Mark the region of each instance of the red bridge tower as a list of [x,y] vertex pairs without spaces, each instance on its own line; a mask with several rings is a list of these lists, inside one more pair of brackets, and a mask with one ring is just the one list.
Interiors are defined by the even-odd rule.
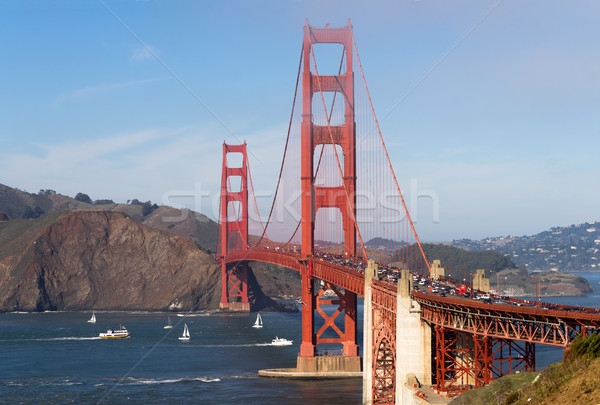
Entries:
[[[247,262],[243,261],[236,264],[228,269],[224,259],[229,251],[248,250],[248,177],[246,143],[239,145],[230,145],[223,143],[223,160],[221,194],[219,241],[222,271],[222,295],[220,305],[221,310],[225,308],[235,311],[251,311],[248,299],[247,274]],[[227,158],[228,153],[242,153],[242,167],[228,167]],[[236,191],[231,190],[231,178],[239,177],[241,185],[240,190]]]
[[[301,129],[302,257],[309,260],[308,266],[302,274],[302,340],[298,362],[298,371],[318,371],[318,363],[314,359],[316,345],[320,343],[341,343],[343,347],[343,356],[355,359],[360,371],[360,359],[358,355],[356,320],[356,294],[349,291],[341,292],[333,286],[327,284],[324,288],[333,290],[338,297],[334,300],[320,300],[323,290],[315,294],[310,260],[314,254],[315,232],[315,219],[318,210],[322,208],[339,208],[343,222],[345,254],[352,257],[356,254],[355,193],[356,185],[354,99],[353,48],[352,26],[349,21],[346,26],[339,28],[332,28],[328,25],[324,28],[310,27],[307,22],[304,28],[303,53],[304,57],[303,80],[303,109]],[[342,185],[334,187],[315,186],[316,175],[314,165],[315,149],[320,145],[340,146],[343,152],[343,174]],[[314,59],[313,45],[320,43],[335,43],[344,45],[345,73],[334,76],[319,76],[317,66],[312,74],[310,67]],[[336,92],[344,96],[344,123],[340,125],[314,125],[313,120],[313,95],[320,98],[314,105],[322,104],[320,93]],[[335,317],[326,316],[320,305],[337,303],[344,312],[344,331],[339,330],[333,322]],[[315,310],[325,318],[325,326],[315,334],[314,314]],[[337,331],[338,338],[325,338],[320,336],[328,326]],[[320,171],[327,170],[320,166]]]

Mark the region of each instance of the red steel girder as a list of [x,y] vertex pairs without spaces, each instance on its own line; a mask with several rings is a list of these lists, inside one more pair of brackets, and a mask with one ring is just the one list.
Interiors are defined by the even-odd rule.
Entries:
[[[312,276],[364,297],[364,274],[355,270],[349,269],[341,265],[336,264],[319,259],[313,258],[307,260],[300,257],[300,255],[289,252],[255,248],[246,252],[242,251],[234,252],[230,253],[225,259],[225,263],[236,263],[240,261],[257,261],[279,265],[300,272],[304,269],[308,269],[309,263],[312,263],[311,277]],[[388,284],[385,288],[395,291],[395,287]]]
[[490,337],[551,345],[556,346],[567,347],[573,339],[585,330],[598,330],[600,326],[600,315],[591,313],[579,313],[563,310],[546,310],[535,308],[523,308],[506,305],[496,305],[461,299],[440,297],[420,292],[414,292],[413,297],[420,302],[422,309],[422,318],[430,323],[452,329]]
[[436,387],[441,391],[457,393],[489,384],[493,379],[516,372],[533,371],[535,367],[535,352],[533,344],[504,339],[496,339],[475,335],[465,332],[435,326],[436,364]]
[[396,372],[395,368],[396,360],[395,333],[384,324],[377,328],[377,333],[374,340],[374,348],[372,382],[372,396],[373,404],[391,404],[395,403],[395,388]]
[[[343,354],[346,356],[358,356],[358,346],[356,343],[357,327],[356,320],[356,306],[357,308],[356,294],[350,291],[341,292],[336,286],[330,283],[325,283],[316,296],[316,311],[321,316],[324,321],[323,325],[316,333],[316,344],[325,343],[338,343],[343,345]],[[344,332],[335,324],[335,319],[344,312]],[[325,305],[339,305],[332,315],[327,314],[322,306]],[[333,291],[337,298],[335,299],[324,299],[322,298],[327,291]],[[329,330],[333,331],[337,337],[332,337],[326,338],[322,336]]]

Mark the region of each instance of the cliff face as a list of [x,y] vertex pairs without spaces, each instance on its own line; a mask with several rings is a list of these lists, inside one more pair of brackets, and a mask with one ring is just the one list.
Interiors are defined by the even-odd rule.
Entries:
[[103,211],[69,211],[34,220],[18,220],[0,224],[0,287],[0,310],[11,311],[106,309],[135,310],[160,310],[173,309],[188,310],[218,307],[220,296],[220,278],[219,267],[212,257],[198,248],[191,239],[152,229],[137,223],[122,213]]

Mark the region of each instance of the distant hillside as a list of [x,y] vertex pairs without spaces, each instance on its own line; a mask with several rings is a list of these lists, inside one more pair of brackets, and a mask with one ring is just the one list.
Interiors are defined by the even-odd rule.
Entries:
[[[51,248],[51,252],[64,251],[64,246],[74,243],[71,238],[89,238],[77,234],[75,230],[56,226],[55,222],[60,218],[73,215],[100,217],[107,215],[112,218],[112,213],[133,223],[137,222],[145,232],[150,231],[146,227],[174,235],[189,238],[206,253],[215,253],[217,237],[217,224],[204,215],[191,211],[132,200],[126,204],[116,204],[109,200],[91,201],[87,195],[83,195],[84,202],[57,193],[52,190],[42,190],[36,195],[0,184],[0,275],[11,273],[10,277],[21,286],[27,285],[22,281],[24,262],[7,264],[6,260],[29,254],[31,245],[48,227],[62,230],[61,241]],[[265,295],[283,297],[300,296],[300,278],[297,272],[279,267],[260,263],[251,263],[252,273],[249,278],[249,296],[254,310],[283,310],[281,306]],[[81,247],[86,249],[85,256],[107,257],[103,260],[118,262],[122,253],[115,244],[110,250],[102,243],[87,246],[80,240]],[[97,296],[95,301],[89,300],[77,303],[71,302],[57,304],[55,299],[45,299],[36,309],[76,308],[89,309],[97,305],[101,297]],[[103,222],[95,220],[85,221],[87,232],[94,235],[108,232]],[[147,254],[145,249],[171,249],[167,247],[146,247],[140,246],[139,250],[132,249],[128,254],[141,256],[129,260],[140,260],[158,253]],[[21,299],[0,305],[0,311],[12,308],[33,308]],[[34,255],[28,265],[43,266],[45,255]],[[29,294],[33,297],[40,295],[33,290],[23,287],[11,295]],[[139,265],[122,267],[123,275],[138,271]],[[85,265],[94,273],[99,270],[98,263]],[[220,270],[210,277],[220,284]],[[211,306],[220,299],[220,287],[215,291],[210,292],[218,295],[215,301],[211,301]],[[8,288],[0,278],[0,294]],[[51,268],[56,277],[62,277],[60,269]],[[73,261],[85,252],[73,251]],[[100,295],[106,294],[116,287],[112,286],[104,289]],[[70,277],[68,266],[62,266],[66,277]],[[167,270],[163,268],[152,277],[159,277]],[[206,255],[206,260],[216,265],[212,256]],[[193,308],[209,307],[205,302]],[[75,285],[79,282],[76,278],[70,278]],[[178,252],[162,252],[166,254],[178,254]],[[137,287],[143,289],[147,281]],[[177,258],[172,258],[173,264],[177,264]],[[120,309],[132,308],[119,305]],[[187,302],[185,308],[191,308]],[[71,288],[63,284],[63,288]]]
[[155,229],[159,229],[173,234],[191,238],[204,250],[214,252],[216,248],[217,230],[217,224],[204,215],[188,210],[183,210],[165,206],[158,206],[149,202],[143,203],[133,199],[130,204],[116,204],[109,200],[99,200],[87,202],[79,201],[73,198],[59,194],[52,190],[41,190],[36,194],[26,192],[0,184],[0,213],[5,213],[10,220],[21,218],[36,218],[59,211],[69,209],[101,210],[123,212],[135,221]]
[[88,208],[90,205],[66,196],[58,194],[50,190],[41,191],[37,194],[30,193],[0,184],[0,211],[6,214],[10,220],[21,218],[31,218],[61,210],[68,209]]
[[383,252],[383,253],[392,254],[398,250],[399,248],[403,247],[407,244],[390,239],[386,239],[377,237],[372,239],[365,243],[366,248],[372,249]]
[[[457,278],[459,269],[465,270],[465,274],[474,273],[476,269],[485,269],[489,272],[495,272],[506,269],[515,268],[516,264],[508,257],[500,253],[495,251],[475,252],[441,244],[424,243],[422,246],[426,256],[429,261],[440,260],[443,267],[451,270]],[[426,268],[420,255],[416,255],[416,265],[419,269]],[[415,251],[415,247],[412,245],[402,249],[398,254],[407,257],[406,251]]]
[[480,240],[472,240],[468,239],[454,240],[451,245],[460,248],[475,251],[495,250],[511,257],[519,266],[523,266],[529,271],[539,270],[544,271],[551,270],[565,272],[588,271],[600,271],[600,222],[589,222],[582,224],[565,227],[556,227],[532,236],[511,236],[493,237]]

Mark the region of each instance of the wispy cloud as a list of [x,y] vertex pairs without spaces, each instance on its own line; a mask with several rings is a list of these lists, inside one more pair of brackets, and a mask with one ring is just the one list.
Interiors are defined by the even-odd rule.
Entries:
[[143,61],[149,59],[153,59],[156,54],[157,56],[157,52],[155,48],[145,43],[141,44],[143,45],[135,49],[134,50],[132,54],[131,59],[135,61]]
[[0,179],[2,183],[34,192],[42,188],[54,189],[60,193],[73,196],[78,192],[86,192],[93,198],[110,198],[121,203],[131,198],[160,202],[162,194],[170,190],[194,190],[195,184],[202,184],[203,188],[214,193],[219,192],[221,144],[213,139],[214,127],[201,128],[151,129],[107,136],[83,142],[74,140],[51,145],[37,145],[37,150],[28,150],[18,154],[0,153],[0,172],[9,174]]
[[145,79],[141,80],[117,83],[100,84],[89,86],[60,94],[52,103],[52,106],[55,107],[65,102],[74,102],[86,99],[111,92],[118,89],[135,86],[152,82],[163,80],[166,78],[152,78],[150,79]]

